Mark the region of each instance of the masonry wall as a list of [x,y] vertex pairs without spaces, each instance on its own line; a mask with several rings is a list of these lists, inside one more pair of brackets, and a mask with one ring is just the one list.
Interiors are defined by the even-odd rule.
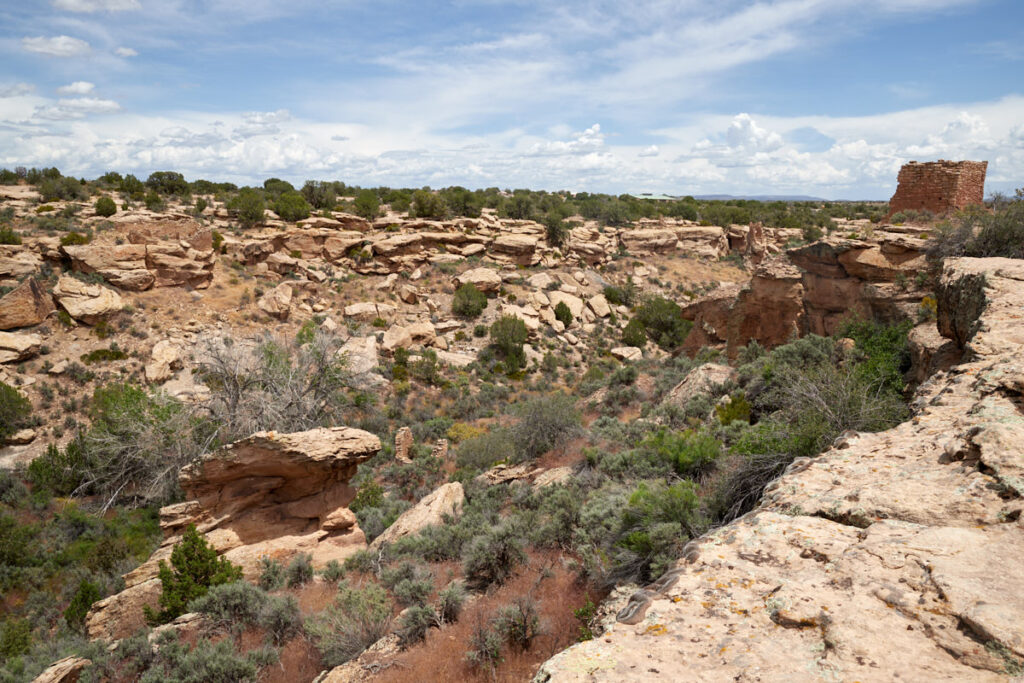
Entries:
[[890,215],[903,210],[929,211],[935,214],[943,214],[974,204],[982,204],[984,200],[984,185],[988,162],[940,160],[936,162],[911,162],[904,165],[899,172],[897,189],[890,202]]

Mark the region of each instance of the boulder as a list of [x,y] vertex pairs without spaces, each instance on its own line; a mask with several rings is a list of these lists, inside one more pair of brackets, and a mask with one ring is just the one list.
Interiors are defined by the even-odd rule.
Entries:
[[350,374],[355,385],[361,388],[370,388],[382,385],[387,382],[377,371],[379,363],[376,338],[372,336],[365,337],[352,337],[344,343],[339,352],[346,360],[346,369]]
[[554,308],[560,303],[565,303],[571,312],[574,319],[579,319],[583,312],[584,308],[584,304],[583,300],[573,294],[569,294],[560,290],[555,290],[547,293],[549,299],[551,303],[551,307]]
[[496,270],[481,267],[468,270],[455,277],[455,282],[456,286],[461,286],[467,284],[473,284],[476,288],[482,292],[492,294],[497,292],[502,284],[501,278]]
[[344,317],[364,322],[371,322],[378,318],[386,320],[391,319],[397,311],[397,307],[391,304],[370,302],[358,302],[345,307],[343,311]]
[[621,347],[616,347],[611,349],[610,352],[614,357],[622,361],[637,361],[642,359],[642,349],[631,346],[625,346]]
[[599,318],[604,318],[611,315],[611,309],[606,299],[603,294],[598,294],[588,299],[587,304],[591,311]]
[[140,291],[148,289],[152,286],[156,278],[147,268],[147,244],[105,245],[89,244],[64,246],[60,249],[71,259],[73,271],[87,273],[98,273],[110,284],[121,289],[133,291]]
[[188,524],[194,524],[219,553],[242,568],[245,578],[255,581],[260,572],[260,558],[267,556],[286,561],[297,552],[310,552],[315,566],[321,567],[331,560],[341,561],[365,545],[364,534],[344,511],[356,494],[349,482],[360,464],[380,451],[380,439],[365,431],[339,426],[287,434],[261,432],[206,455],[182,469],[179,478],[185,501],[161,509],[161,524],[166,538],[148,561],[125,576],[126,589],[95,604],[88,614],[86,625],[90,638],[116,639],[127,636],[142,624],[142,604],[154,604],[161,588],[157,576],[159,560],[166,560]]
[[386,352],[391,353],[397,348],[409,348],[415,345],[429,346],[434,343],[436,336],[433,324],[428,321],[419,321],[406,326],[392,325],[384,334],[381,348]]
[[396,521],[370,544],[370,550],[375,551],[404,537],[416,533],[428,526],[443,524],[444,515],[457,515],[461,513],[465,497],[462,483],[453,482],[441,486],[421,500],[413,507],[401,514]]
[[53,294],[58,304],[75,320],[89,324],[94,324],[112,314],[120,311],[123,307],[123,301],[118,293],[99,284],[88,284],[68,275],[62,275],[53,289]]
[[498,258],[510,261],[518,265],[525,266],[533,265],[539,258],[537,252],[538,238],[530,235],[510,234],[497,237],[490,245],[490,253]]
[[181,368],[181,349],[176,343],[165,339],[156,343],[151,352],[151,360],[145,367],[145,376],[147,381],[153,383],[163,382],[171,378],[176,370]]
[[684,408],[691,398],[711,395],[716,387],[735,381],[737,377],[736,371],[730,366],[712,363],[706,363],[689,372],[684,379],[671,390],[666,398],[665,402]]
[[20,362],[36,355],[43,340],[41,336],[36,334],[0,332],[0,363]]
[[0,298],[0,331],[33,326],[43,322],[49,314],[55,310],[52,298],[34,278],[28,278],[16,288]]
[[74,656],[68,656],[53,663],[33,680],[32,683],[76,683],[79,679],[81,674],[84,669],[92,665],[91,660]]
[[273,289],[265,293],[257,302],[257,307],[263,312],[271,317],[284,321],[289,317],[293,295],[292,287],[287,283],[281,283]]
[[39,253],[27,247],[19,245],[0,245],[0,285],[7,286],[15,286],[23,278],[37,273],[42,266],[43,260]]

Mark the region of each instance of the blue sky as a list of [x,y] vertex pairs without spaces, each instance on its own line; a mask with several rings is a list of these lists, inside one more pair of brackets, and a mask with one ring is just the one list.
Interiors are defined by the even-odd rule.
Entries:
[[989,159],[989,192],[1024,187],[1024,6],[1020,0],[660,0],[565,2],[458,0],[451,2],[210,0],[35,0],[0,7],[0,165],[56,165],[66,172],[93,177],[109,169],[145,175],[154,170],[178,170],[190,177],[260,183],[265,177],[339,179],[356,185],[518,187],[619,192],[806,194],[835,198],[889,198],[900,164],[913,159]]

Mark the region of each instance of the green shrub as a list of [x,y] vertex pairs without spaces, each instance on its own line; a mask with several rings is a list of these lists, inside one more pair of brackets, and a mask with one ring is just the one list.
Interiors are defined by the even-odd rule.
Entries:
[[530,400],[514,407],[519,420],[511,429],[511,434],[515,447],[517,461],[534,459],[572,438],[579,430],[581,416],[571,395],[556,393]]
[[258,649],[243,655],[236,652],[230,639],[220,641],[214,644],[205,639],[199,639],[193,647],[179,641],[177,634],[171,633],[157,640],[158,647],[151,663],[146,670],[138,679],[141,683],[189,683],[203,681],[256,681],[261,668],[278,661],[274,650]]
[[690,430],[681,432],[661,428],[643,441],[642,446],[651,449],[661,459],[670,464],[678,475],[691,478],[699,477],[711,469],[721,453],[721,444],[711,435],[701,431]]
[[262,223],[264,219],[265,204],[263,195],[260,191],[250,188],[244,188],[227,203],[227,208],[236,215],[242,227],[250,227]]
[[563,323],[563,325],[567,328],[573,323],[573,316],[571,311],[565,302],[561,301],[554,307],[554,315],[557,320]]
[[359,655],[362,651],[388,633],[391,622],[391,607],[384,589],[376,583],[368,582],[360,586],[351,585],[346,581],[341,581],[335,600],[327,609],[307,620],[304,627],[323,658],[324,666],[335,667]]
[[523,346],[528,337],[528,331],[524,322],[516,316],[510,315],[503,315],[491,325],[490,336],[493,346],[508,368],[512,371],[525,367],[526,361]]
[[23,426],[32,413],[32,404],[18,390],[0,380],[0,441],[4,440]]
[[150,190],[144,195],[144,203],[147,209],[154,212],[162,211],[165,207],[165,203],[162,197],[157,192]]
[[633,318],[628,322],[623,330],[622,337],[622,342],[628,346],[642,348],[647,344],[647,334],[645,326],[639,318]]
[[672,485],[656,482],[649,484],[641,483],[628,499],[627,506],[622,510],[617,545],[626,552],[616,558],[616,566],[613,574],[623,577],[635,577],[643,582],[660,575],[678,558],[683,544],[693,536],[699,535],[700,523],[698,515],[699,503],[696,484],[684,481]]
[[258,581],[259,587],[266,591],[278,590],[284,586],[286,580],[284,568],[279,561],[268,556],[262,556],[260,559],[260,575]]
[[312,557],[309,553],[300,553],[293,558],[286,570],[286,578],[288,587],[291,588],[299,587],[312,580],[313,576]]
[[280,643],[301,632],[302,628],[302,615],[297,601],[293,596],[287,595],[280,596],[270,595],[266,599],[259,615],[258,624],[268,632],[276,643]]
[[479,613],[470,636],[469,645],[466,654],[466,660],[475,667],[482,668],[487,667],[493,672],[495,666],[500,659],[502,640],[492,624],[485,620]]
[[234,630],[240,630],[257,623],[268,597],[263,590],[243,580],[211,586],[205,594],[190,601],[187,606],[187,611],[201,613],[207,616],[216,627]]
[[562,216],[555,214],[549,214],[545,216],[544,221],[546,238],[549,246],[557,248],[563,247],[567,240],[569,235],[569,229]]
[[495,428],[485,434],[467,439],[458,445],[456,453],[456,463],[459,468],[474,472],[487,469],[499,462],[511,459],[515,456],[516,445],[509,431],[501,428]]
[[606,299],[610,304],[630,306],[634,303],[636,296],[636,288],[631,280],[625,286],[621,286],[608,285],[604,287],[603,293]]
[[487,336],[488,332],[488,326],[481,324],[479,324],[474,327],[473,334],[474,338],[482,338]]
[[425,640],[426,634],[430,628],[438,625],[438,616],[432,606],[421,604],[417,604],[408,608],[399,620],[398,631],[400,646],[407,647]]
[[438,595],[438,616],[441,623],[453,623],[458,621],[460,615],[466,598],[466,592],[463,583],[459,581],[454,581],[445,588],[440,591]]
[[378,216],[380,212],[380,202],[376,191],[365,189],[359,192],[354,201],[354,210],[356,214],[368,220],[372,220]]
[[729,396],[729,400],[718,403],[715,407],[715,412],[720,424],[727,426],[736,421],[745,422],[749,423],[751,414],[751,406],[743,391],[738,391]]
[[90,352],[84,354],[79,358],[87,365],[123,360],[128,357],[127,353],[116,347],[116,345],[112,345],[109,349],[96,349]]
[[0,225],[0,245],[18,245],[22,244],[22,239],[20,235],[8,226]]
[[212,247],[215,253],[223,253],[224,238],[222,234],[216,230],[212,230],[211,235]]
[[70,627],[77,631],[83,630],[86,617],[91,606],[102,597],[99,587],[86,579],[82,579],[72,598],[70,603],[64,612],[64,619]]
[[523,651],[528,650],[536,637],[540,634],[540,621],[535,601],[528,595],[519,598],[511,605],[505,607],[500,610],[496,619],[496,630],[512,645]]
[[455,293],[452,300],[452,312],[461,317],[471,319],[478,317],[487,306],[487,298],[485,294],[481,292],[471,283],[465,283],[458,288]]
[[527,557],[519,540],[520,534],[510,525],[506,523],[488,530],[472,539],[463,551],[463,573],[469,586],[475,590],[484,590],[495,584],[500,585],[513,575],[517,568],[526,561]]
[[321,572],[321,575],[325,581],[335,583],[345,577],[345,570],[341,563],[333,559],[329,561]]
[[60,244],[63,246],[72,246],[89,244],[91,241],[91,235],[78,233],[79,232],[72,231],[60,237]]
[[109,217],[113,215],[117,212],[117,208],[116,204],[112,198],[108,196],[101,196],[95,203],[94,208],[97,215],[104,217]]
[[447,214],[447,208],[441,196],[427,190],[418,190],[413,194],[412,203],[412,209],[411,214],[418,218],[430,218],[440,220],[445,218]]
[[663,297],[656,296],[648,299],[637,308],[634,319],[639,320],[650,339],[666,350],[675,349],[683,343],[692,326],[692,322],[681,318],[681,308],[673,302]]
[[29,652],[32,639],[31,626],[29,620],[7,618],[0,627],[0,659],[9,659]]
[[197,216],[203,213],[208,207],[208,201],[203,197],[197,197],[195,200],[193,212]]
[[282,193],[274,203],[274,210],[282,220],[294,222],[308,218],[310,214],[310,207],[303,196],[298,192],[291,190]]
[[189,184],[181,173],[172,171],[157,171],[150,174],[144,185],[159,193],[170,195],[186,195],[189,191]]
[[169,566],[165,561],[160,560],[158,573],[162,588],[159,600],[160,611],[156,612],[147,605],[145,609],[147,621],[152,624],[166,623],[183,614],[190,602],[205,595],[211,587],[240,580],[243,572],[224,557],[218,557],[216,551],[196,529],[191,523],[183,533],[181,541],[174,546]]

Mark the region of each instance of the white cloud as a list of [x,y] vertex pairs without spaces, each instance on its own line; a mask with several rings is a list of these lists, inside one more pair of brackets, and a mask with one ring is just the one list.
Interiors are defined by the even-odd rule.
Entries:
[[120,105],[113,100],[85,97],[59,99],[56,105],[37,107],[33,115],[36,118],[55,121],[80,119],[90,114],[107,114],[116,112],[121,109]]
[[85,95],[93,91],[95,87],[93,83],[85,81],[76,81],[67,85],[57,88],[57,93],[64,95]]
[[638,155],[640,157],[657,157],[660,151],[658,145],[650,145],[639,152]]
[[243,138],[274,134],[280,132],[280,128],[277,124],[289,121],[291,116],[288,110],[280,109],[273,112],[250,112],[242,115],[243,123],[234,129],[235,136]]
[[122,46],[115,49],[115,55],[126,58],[138,56],[138,52],[131,48]]
[[26,83],[17,83],[7,86],[0,86],[0,98],[8,98],[24,96],[34,92],[36,86]]
[[90,51],[90,45],[86,41],[64,35],[52,37],[24,37],[21,42],[24,49],[28,51],[55,57],[70,57],[82,55]]
[[140,9],[141,6],[138,0],[53,0],[53,6],[57,9],[73,12],[84,13],[91,13],[101,11],[107,11],[111,12],[118,11],[135,10]]
[[534,144],[527,153],[531,155],[540,156],[583,155],[601,151],[604,146],[605,135],[601,133],[600,125],[596,123],[583,131],[575,134],[574,139],[567,141],[549,141]]

